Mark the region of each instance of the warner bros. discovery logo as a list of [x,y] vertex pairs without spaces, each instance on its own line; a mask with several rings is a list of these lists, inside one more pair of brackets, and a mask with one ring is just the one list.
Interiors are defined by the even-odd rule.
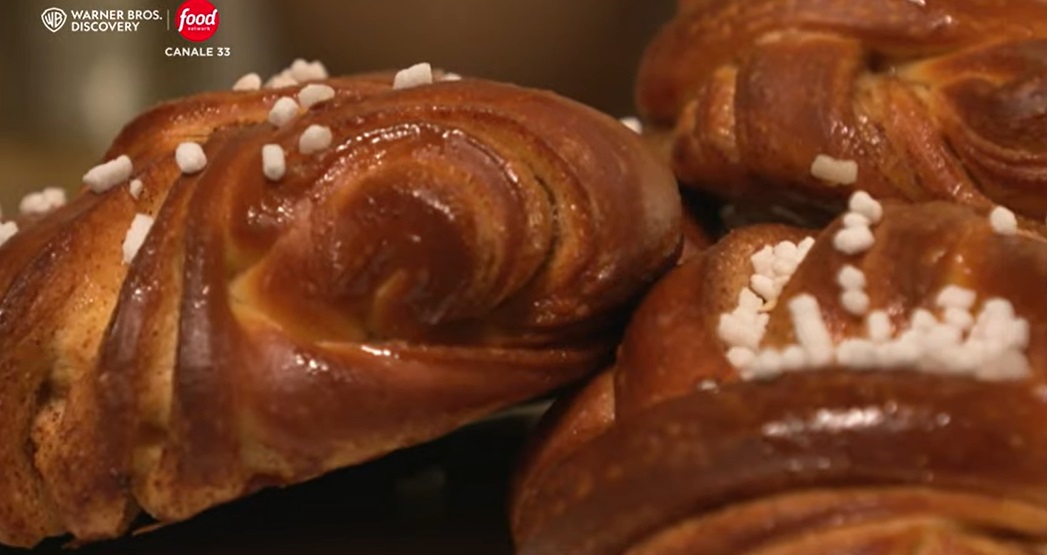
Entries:
[[57,7],[52,7],[45,10],[41,13],[41,19],[46,29],[47,29],[53,33],[59,31],[64,25],[68,19],[65,11]]

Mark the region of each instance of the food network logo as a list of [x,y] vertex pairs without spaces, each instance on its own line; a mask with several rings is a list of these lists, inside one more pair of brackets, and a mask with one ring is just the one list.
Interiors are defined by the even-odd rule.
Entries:
[[[172,18],[169,12],[169,23],[184,39],[196,43],[200,43],[211,39],[217,30],[221,21],[219,10],[207,0],[186,0],[175,11]],[[193,58],[220,58],[232,56],[232,50],[229,46],[215,45],[200,45],[186,46],[168,46],[163,49],[166,57]]]
[[220,16],[217,8],[206,0],[186,0],[176,11],[175,21],[177,25],[176,29],[181,36],[188,40],[195,42],[202,42],[211,38],[217,30],[220,23]]

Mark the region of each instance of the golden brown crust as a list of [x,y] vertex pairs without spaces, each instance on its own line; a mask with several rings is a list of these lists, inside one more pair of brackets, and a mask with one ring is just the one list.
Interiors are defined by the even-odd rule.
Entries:
[[679,13],[649,46],[638,79],[638,101],[642,112],[659,128],[675,128],[673,166],[683,182],[738,202],[760,206],[774,203],[800,210],[837,212],[850,191],[811,176],[811,162],[820,154],[859,162],[859,187],[879,197],[914,201],[951,200],[982,208],[1000,203],[1040,224],[1047,213],[1047,136],[1043,133],[1047,79],[1047,4],[1033,0],[1008,1],[1005,9],[994,0],[892,0],[871,4],[825,0],[757,0],[745,2],[681,1]]
[[[872,373],[857,380],[845,373],[790,375],[775,383],[743,383],[735,387],[693,393],[656,406],[618,425],[547,471],[539,481],[516,498],[515,532],[523,553],[569,552],[583,554],[622,553],[687,520],[717,519],[717,513],[751,503],[781,501],[780,496],[828,489],[837,490],[832,521],[818,526],[792,524],[786,517],[767,522],[759,510],[736,516],[734,525],[753,531],[733,537],[699,536],[688,548],[700,548],[718,540],[728,544],[713,553],[760,553],[759,548],[872,522],[908,518],[912,512],[884,507],[863,516],[853,497],[855,489],[893,490],[913,487],[983,498],[971,511],[981,519],[990,519],[1001,502],[1017,505],[1042,523],[1047,516],[1047,478],[1044,474],[1044,439],[1038,421],[1047,414],[1037,392],[1010,384],[988,384],[930,376]],[[1004,544],[1011,535],[1032,544],[1045,538],[1044,526],[1023,530],[1018,521],[1001,523],[984,534]],[[934,504],[921,515],[949,522],[950,512]],[[793,501],[786,501],[779,510],[793,515]],[[963,530],[964,517],[950,522]]]
[[1047,242],[1035,235],[997,235],[985,217],[956,204],[887,205],[872,248],[860,257],[845,256],[831,246],[839,221],[823,230],[772,309],[764,344],[778,346],[794,341],[786,304],[802,292],[816,296],[834,341],[863,334],[864,322],[841,308],[836,273],[846,263],[865,271],[872,307],[886,310],[896,330],[906,328],[914,308],[933,308],[937,293],[949,283],[972,289],[982,298],[1003,297],[1029,322],[1031,378],[995,384],[962,377],[895,371],[824,370],[792,373],[771,381],[741,381],[716,330],[720,314],[732,311],[753,270],[749,258],[764,245],[800,239],[804,231],[782,226],[754,226],[739,230],[660,280],[632,317],[616,366],[553,412],[520,469],[511,507],[514,533],[522,553],[634,554],[788,554],[809,552],[819,541],[841,553],[910,553],[917,546],[942,546],[940,553],[1024,553],[1047,540],[1047,474],[1041,422],[1047,413],[1042,391],[1047,378]]
[[[293,483],[443,434],[475,418],[576,379],[605,362],[622,308],[675,261],[680,244],[680,209],[674,179],[618,121],[548,93],[474,80],[392,92],[390,73],[327,80],[338,94],[279,129],[265,122],[276,97],[297,94],[297,88],[240,93],[208,93],[158,107],[129,124],[106,156],[129,155],[146,192],[137,204],[121,186],[102,195],[85,192],[63,209],[20,233],[0,250],[0,404],[11,417],[0,420],[0,475],[0,518],[0,544],[29,545],[66,529],[85,541],[119,535],[140,506],[162,521],[176,521],[263,487]],[[122,265],[120,244],[136,211],[156,216],[155,225],[132,264]],[[182,176],[172,154],[182,141],[200,142],[209,162],[201,173]],[[287,175],[273,183],[262,175],[261,147],[275,142],[287,153]],[[298,138],[313,123],[331,128],[331,147],[310,155],[299,153]]]
[[[750,552],[788,555],[816,552],[889,554],[918,552],[946,555],[1031,553],[1017,542],[993,541],[994,530],[1013,530],[1030,537],[1042,536],[1047,530],[1047,512],[1030,504],[981,494],[947,492],[923,487],[825,489],[784,495],[730,507],[709,515],[686,520],[645,540],[628,551],[629,555],[672,555],[689,553],[732,554]],[[840,522],[849,520],[856,524],[840,526]],[[811,534],[812,529],[825,532]]]

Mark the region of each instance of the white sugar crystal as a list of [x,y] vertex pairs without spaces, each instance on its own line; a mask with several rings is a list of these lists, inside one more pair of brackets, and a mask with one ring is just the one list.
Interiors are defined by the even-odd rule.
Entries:
[[917,347],[918,352],[922,353],[926,333],[929,329],[922,330],[912,329],[907,329],[898,336],[895,341],[899,343],[907,344],[911,344]]
[[1030,339],[1030,330],[1028,321],[1015,315],[1009,302],[1001,299],[992,299],[986,302],[982,310],[978,315],[975,323],[970,333],[971,338],[1005,346],[1022,349],[1028,346]]
[[619,120],[623,125],[636,133],[641,134],[643,133],[643,126],[641,121],[636,117],[624,117]]
[[835,235],[833,239],[833,244],[835,249],[840,252],[849,255],[855,255],[866,251],[875,244],[875,239],[869,227],[852,227],[840,229]]
[[47,187],[42,192],[44,202],[53,208],[56,208],[65,205],[67,201],[66,193],[64,189],[56,187]]
[[924,339],[926,345],[933,349],[945,348],[958,345],[962,342],[963,336],[963,330],[945,323],[941,323],[935,325],[928,330]]
[[129,184],[129,193],[135,200],[139,199],[143,191],[144,187],[143,182],[139,179],[133,179]]
[[132,171],[132,163],[129,157],[124,154],[114,159],[94,167],[83,176],[83,181],[94,193],[101,193],[106,191],[129,178]]
[[267,144],[262,147],[263,174],[271,181],[279,181],[285,174],[286,169],[285,154],[283,148],[279,145],[273,144]]
[[944,310],[942,320],[949,325],[961,330],[968,330],[974,325],[974,317],[968,310],[954,307],[949,307]]
[[1030,326],[1027,320],[1021,319],[1017,319],[1012,321],[1006,337],[1006,341],[1010,346],[1021,349],[1026,349],[1029,345],[1031,337],[1031,333]]
[[987,359],[997,356],[1005,350],[1004,346],[977,340],[972,340],[968,338],[960,347],[961,353],[973,362],[972,369],[972,373],[977,371],[977,368],[984,364]]
[[810,170],[811,175],[818,179],[832,184],[849,185],[854,184],[858,178],[858,165],[856,161],[850,160],[840,160],[824,154],[818,154],[811,165]]
[[955,356],[958,347],[954,345],[940,345],[928,342],[919,359],[916,363],[916,369],[924,373],[942,375],[959,375],[962,371],[960,366],[961,362]]
[[866,288],[866,278],[864,272],[852,265],[849,264],[842,267],[838,273],[837,278],[837,282],[843,290],[860,290]]
[[721,314],[717,330],[719,338],[728,345],[748,348],[752,349],[758,346],[758,338],[754,337],[752,330],[748,327],[738,318],[731,314]]
[[968,355],[977,358],[980,362],[988,355],[992,353],[998,353],[1006,348],[1002,343],[985,341],[985,340],[973,338],[968,336],[962,346],[964,350]]
[[[718,336],[729,346],[743,347],[753,350],[757,348],[764,335],[767,322],[766,315],[756,315],[747,317],[745,314],[721,314],[718,330]],[[762,316],[765,318],[759,318],[755,316]]]
[[763,363],[758,356],[755,360],[745,367],[741,368],[739,374],[742,380],[749,381],[759,381],[772,380],[781,376],[781,371],[763,366]]
[[875,343],[866,339],[848,339],[841,342],[836,351],[837,360],[839,364],[852,368],[863,370],[876,368],[881,362],[878,353],[879,346]]
[[806,254],[806,251],[802,251],[798,245],[788,241],[783,241],[772,247],[766,246],[752,256],[751,259],[756,275],[771,278],[774,284],[775,298],[798,268]]
[[776,277],[781,276],[785,278],[785,281],[794,274],[797,269],[799,264],[799,260],[795,258],[776,258],[771,268],[772,272]]
[[1031,375],[1031,367],[1028,358],[1020,351],[1009,349],[986,361],[976,370],[976,378],[987,381],[1005,381],[1025,379]]
[[782,371],[795,371],[803,369],[808,365],[807,354],[805,350],[800,345],[790,345],[783,350],[781,354],[782,364]]
[[797,259],[799,254],[798,248],[794,243],[787,241],[783,241],[773,247],[773,254],[775,257],[789,259]]
[[798,255],[800,259],[805,258],[808,253],[815,243],[815,238],[808,236],[801,241],[798,245]]
[[154,220],[152,217],[142,214],[136,214],[130,225],[125,237],[122,247],[123,251],[123,260],[125,264],[131,263],[136,256],[153,226]]
[[849,211],[860,214],[869,219],[872,224],[879,223],[883,215],[883,206],[868,193],[864,191],[857,191],[851,195],[848,204]]
[[977,340],[981,340],[995,343],[1004,344],[1010,334],[1011,327],[1008,319],[993,316],[982,312],[978,316],[975,323],[970,332],[970,337]]
[[879,355],[884,362],[885,369],[917,368],[923,356],[922,344],[917,340],[904,340],[889,343],[881,348]]
[[985,357],[984,352],[978,352],[973,350],[966,344],[959,345],[952,345],[946,349],[930,353],[925,353],[926,365],[936,364],[941,367],[937,371],[957,375],[975,375],[980,365],[984,363]]
[[846,290],[841,295],[840,302],[844,309],[849,313],[855,316],[863,316],[868,312],[870,305],[870,298],[864,291],[858,290]]
[[822,316],[819,304],[816,298],[809,294],[803,294],[797,296],[790,301],[788,306],[790,311],[796,336],[800,344],[804,349],[811,364],[816,367],[825,366],[832,362],[834,347],[831,334]]
[[[744,348],[753,353],[754,360],[749,363],[746,370],[753,374],[766,376],[779,372],[783,367],[792,368],[807,365],[808,354],[798,344],[794,350],[760,357],[759,345],[763,338],[770,317],[767,311],[771,309],[794,272],[814,243],[814,238],[808,237],[799,244],[783,241],[775,245],[763,247],[750,257],[754,272],[750,277],[749,285],[740,291],[737,306],[731,314],[721,314],[718,331],[720,338],[731,348]],[[784,357],[784,363],[778,364],[776,356]],[[736,368],[742,369],[741,365],[735,364]]]
[[773,280],[765,275],[753,275],[750,279],[750,287],[754,292],[767,301],[773,301],[777,299],[779,292],[776,288]]
[[443,81],[462,81],[462,76],[456,73],[450,72],[445,72],[440,80]]
[[921,308],[916,310],[912,313],[910,326],[912,330],[928,332],[938,324],[936,317],[928,310]]
[[293,120],[298,115],[299,105],[294,99],[285,96],[280,98],[275,102],[270,111],[268,116],[268,120],[273,126],[281,127]]
[[774,377],[780,374],[783,370],[783,365],[784,361],[781,352],[775,349],[767,348],[758,352],[755,359],[751,364],[751,368],[760,374],[764,378]]
[[299,151],[303,154],[311,154],[325,149],[329,147],[332,141],[332,131],[327,127],[314,124],[308,127],[302,134],[299,139]]
[[1015,316],[1013,305],[1008,300],[1000,298],[992,298],[985,301],[982,308],[982,312],[988,316],[1009,319]]
[[756,359],[756,353],[751,349],[743,347],[731,347],[727,353],[727,358],[733,367],[738,368],[743,368],[751,364]]
[[18,233],[19,228],[16,222],[12,221],[7,221],[9,222],[0,223],[0,246],[4,245],[8,241]]
[[294,60],[289,68],[286,70],[292,78],[299,82],[315,80],[322,80],[328,78],[328,73],[324,65],[319,61],[308,62],[300,58]]
[[266,82],[265,87],[268,88],[281,88],[299,85],[297,80],[291,76],[289,70],[285,70],[273,76]]
[[206,156],[202,148],[199,144],[192,142],[182,142],[176,149],[175,156],[177,165],[184,174],[193,174],[202,170],[206,165],[207,161]]
[[1018,222],[1014,213],[1010,210],[1002,206],[998,206],[990,212],[990,222],[992,227],[997,234],[1004,235],[1013,235],[1017,233],[1018,229]]
[[886,368],[892,368],[907,367],[916,365],[922,355],[921,341],[914,335],[903,335],[879,347],[879,355],[883,363]]
[[404,89],[416,87],[433,83],[432,69],[430,63],[419,63],[398,72],[394,78],[393,89]]
[[856,212],[848,212],[843,216],[842,223],[845,228],[860,227],[869,227],[872,223],[870,219],[864,215]]
[[773,266],[775,259],[772,246],[766,246],[750,257],[751,262],[756,274],[760,275],[769,276],[773,275]]
[[874,342],[881,343],[889,341],[893,332],[893,327],[889,317],[885,311],[878,310],[868,313],[866,320],[866,333],[868,338]]
[[256,73],[248,73],[239,78],[233,85],[233,91],[250,91],[259,90],[262,84],[262,78]]
[[66,204],[66,193],[62,188],[51,187],[39,192],[28,194],[21,200],[20,207],[20,213],[27,215],[43,215]]
[[949,285],[942,289],[936,298],[936,306],[943,308],[956,308],[969,310],[973,307],[978,295],[972,290],[953,285]]
[[769,322],[770,316],[768,313],[760,313],[756,315],[754,322],[755,326],[757,329],[761,340],[764,333]]
[[758,297],[750,288],[743,288],[739,295],[738,305],[738,309],[756,312],[763,306],[764,301]]
[[309,84],[302,88],[298,95],[298,99],[301,106],[307,109],[314,105],[334,98],[335,94],[335,90],[330,86],[322,84]]

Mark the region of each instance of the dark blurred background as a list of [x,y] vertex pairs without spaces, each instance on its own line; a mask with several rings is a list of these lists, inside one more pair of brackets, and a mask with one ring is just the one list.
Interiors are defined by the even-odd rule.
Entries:
[[675,0],[213,0],[221,16],[218,32],[204,46],[228,46],[233,54],[228,58],[169,58],[164,55],[165,46],[193,46],[165,22],[142,22],[137,33],[72,33],[70,23],[55,34],[45,29],[39,15],[50,6],[71,9],[159,10],[164,17],[174,13],[181,1],[147,0],[29,0],[4,3],[0,20],[0,104],[6,108],[0,116],[0,166],[5,169],[0,185],[0,204],[12,210],[23,194],[48,186],[77,187],[82,174],[94,164],[120,127],[141,110],[159,101],[206,89],[227,88],[242,74],[256,71],[265,78],[287,66],[296,57],[322,60],[332,74],[404,67],[422,61],[460,73],[552,89],[619,117],[632,114],[633,79],[645,43],[671,14]]

